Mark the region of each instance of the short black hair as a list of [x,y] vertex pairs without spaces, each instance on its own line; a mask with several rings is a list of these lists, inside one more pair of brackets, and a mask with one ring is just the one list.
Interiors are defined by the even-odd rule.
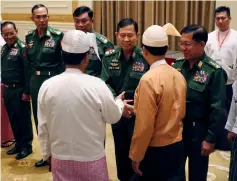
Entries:
[[34,12],[34,10],[38,9],[42,7],[46,9],[48,14],[48,9],[45,5],[41,4],[37,4],[33,6],[31,10],[32,15]]
[[92,20],[93,18],[93,12],[89,7],[85,6],[81,6],[76,9],[75,10],[73,13],[73,17],[77,17],[81,15],[81,14],[88,13],[88,15]]
[[131,18],[123,18],[125,19],[121,19],[117,25],[117,32],[119,32],[120,28],[127,27],[125,26],[133,25],[136,33],[138,33],[138,25],[136,21],[135,21]]
[[85,53],[69,53],[62,50],[62,58],[66,65],[77,65],[81,64],[84,59],[85,59],[87,52]]
[[227,16],[231,17],[230,16],[230,8],[225,6],[220,6],[216,8],[215,11],[215,15],[218,13],[222,12],[226,12]]
[[195,24],[190,24],[192,25],[188,25],[182,29],[181,34],[182,35],[184,33],[193,33],[192,39],[197,42],[201,42],[202,41],[206,43],[208,39],[208,33],[207,31],[203,26]]
[[165,55],[168,50],[168,46],[160,47],[152,47],[142,44],[143,48],[144,46],[145,48],[148,52],[154,56],[161,56]]
[[4,27],[10,24],[14,27],[15,31],[16,29],[17,31],[15,23],[10,21],[6,21],[2,23],[1,24],[1,33],[3,28]]

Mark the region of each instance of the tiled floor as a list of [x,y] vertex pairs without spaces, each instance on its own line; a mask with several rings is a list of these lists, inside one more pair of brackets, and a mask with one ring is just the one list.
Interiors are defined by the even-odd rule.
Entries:
[[[35,134],[33,145],[33,152],[30,156],[25,159],[18,161],[14,160],[14,156],[10,156],[6,155],[6,151],[11,148],[2,149],[1,154],[1,171],[2,181],[52,181],[52,177],[50,172],[48,172],[48,167],[38,168],[34,167],[35,162],[41,159],[39,148],[39,144],[37,140],[37,135]],[[228,170],[229,162],[229,152],[222,152],[216,151],[218,152],[213,153],[210,159],[209,172],[208,181],[227,181]],[[110,179],[114,181],[117,180],[116,175],[116,169],[114,153],[114,148],[112,132],[111,133],[110,125],[107,125],[106,151],[107,157],[107,161]]]

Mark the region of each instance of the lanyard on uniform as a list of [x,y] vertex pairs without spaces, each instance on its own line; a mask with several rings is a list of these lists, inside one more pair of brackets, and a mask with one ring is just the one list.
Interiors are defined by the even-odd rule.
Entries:
[[220,34],[219,30],[217,35],[219,36],[217,37],[218,39],[219,50],[220,50],[225,40],[229,34],[230,30],[230,28],[229,28],[222,41],[220,43]]

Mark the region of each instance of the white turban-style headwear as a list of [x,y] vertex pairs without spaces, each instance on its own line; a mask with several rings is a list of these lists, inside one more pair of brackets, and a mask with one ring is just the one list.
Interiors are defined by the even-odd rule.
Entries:
[[71,30],[67,32],[66,32],[63,38],[61,43],[62,45],[62,50],[69,53],[85,53],[87,52],[93,47],[96,54],[99,59],[101,60],[99,56],[98,49],[96,41],[96,35],[93,33],[86,33],[80,30]]

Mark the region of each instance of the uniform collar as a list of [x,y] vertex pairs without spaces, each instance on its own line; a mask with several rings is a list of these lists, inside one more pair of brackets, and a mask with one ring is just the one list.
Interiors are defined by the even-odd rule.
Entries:
[[[118,55],[120,60],[121,57],[122,59],[123,57],[123,49],[120,47],[117,48],[117,49],[119,53]],[[137,48],[139,47],[135,46],[134,45],[132,52],[133,52],[132,55],[133,60],[134,59],[137,53]],[[129,61],[131,59],[130,57]]]
[[159,60],[153,63],[150,67],[150,69],[152,69],[160,65],[167,64],[166,60],[164,59],[160,59],[162,60]]
[[[203,64],[206,60],[206,56],[205,51],[203,54],[194,65],[194,67],[196,67],[200,70],[202,68]],[[186,64],[188,64],[190,63],[186,60],[185,60],[182,66]]]
[[[45,31],[45,33],[43,37],[48,36],[46,37],[51,37],[50,27],[48,25]],[[37,36],[38,38],[38,30],[37,29],[33,32],[33,36]]]

